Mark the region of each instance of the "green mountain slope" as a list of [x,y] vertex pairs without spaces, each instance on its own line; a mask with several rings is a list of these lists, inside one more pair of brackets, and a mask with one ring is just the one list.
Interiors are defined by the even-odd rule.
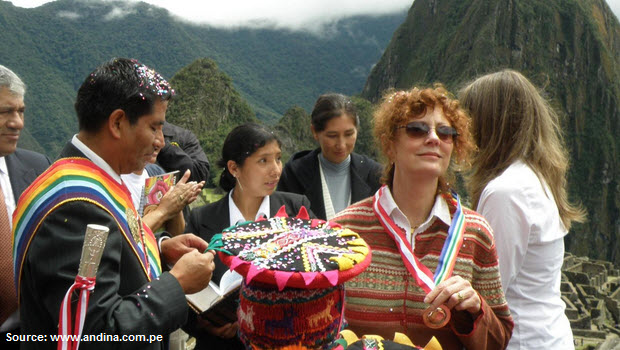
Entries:
[[578,254],[620,262],[620,87],[620,24],[604,0],[522,0],[455,0],[449,1],[415,0],[406,20],[397,30],[383,56],[371,73],[361,96],[375,102],[387,88],[407,88],[415,84],[429,84],[440,81],[454,92],[463,83],[481,74],[509,67],[521,71],[543,89],[555,106],[564,114],[563,127],[571,153],[570,192],[573,198],[580,199],[588,209],[589,221],[585,224],[576,226],[567,239],[567,249]]
[[403,20],[404,14],[375,17],[354,17],[334,23],[329,35],[317,36],[305,33],[280,30],[223,30],[182,22],[170,15],[168,11],[143,3],[100,1],[59,0],[33,9],[18,8],[8,2],[0,1],[0,40],[6,49],[0,50],[0,63],[16,71],[28,84],[26,132],[19,146],[41,151],[55,158],[63,143],[76,129],[73,108],[75,93],[85,76],[98,64],[114,56],[134,57],[151,66],[169,78],[180,69],[199,58],[211,57],[233,81],[240,94],[249,102],[259,119],[274,123],[294,104],[309,110],[318,95],[327,91],[336,91],[348,94],[357,93],[361,88],[372,66],[379,58],[393,31]]
[[211,186],[217,183],[217,177],[220,171],[215,165],[221,156],[222,144],[227,134],[237,125],[251,121],[258,122],[254,113],[233,86],[232,81],[227,75],[219,70],[215,62],[209,59],[198,59],[176,73],[170,81],[177,94],[170,103],[167,113],[167,118],[170,122],[194,131],[212,165],[211,182],[206,185]]

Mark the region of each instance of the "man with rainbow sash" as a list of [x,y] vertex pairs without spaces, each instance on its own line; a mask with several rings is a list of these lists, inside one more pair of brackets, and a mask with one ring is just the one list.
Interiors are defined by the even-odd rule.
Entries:
[[[49,340],[50,334],[107,335],[106,339],[117,339],[112,335],[162,335],[157,340],[178,328],[186,321],[188,309],[184,294],[198,292],[208,284],[214,267],[212,253],[204,253],[208,243],[190,233],[158,242],[148,226],[143,224],[133,205],[129,192],[119,176],[142,168],[155,149],[163,144],[162,128],[168,101],[175,92],[158,73],[135,60],[117,58],[102,65],[90,74],[79,89],[75,106],[79,123],[79,132],[62,150],[60,158],[27,189],[19,200],[13,217],[14,227],[13,234],[15,278],[20,306],[22,334],[48,335],[48,342],[23,342],[22,349],[56,348],[57,344]],[[108,227],[109,233],[95,279],[76,279],[87,224],[95,224]],[[61,311],[61,304],[69,288],[76,284],[93,292],[84,304],[78,302],[77,313],[82,318],[83,326],[71,331],[71,312]],[[162,349],[163,342],[93,342],[79,341],[80,348],[101,348]],[[58,348],[77,348],[77,343],[59,343]],[[162,272],[162,262],[172,266],[169,272]]]

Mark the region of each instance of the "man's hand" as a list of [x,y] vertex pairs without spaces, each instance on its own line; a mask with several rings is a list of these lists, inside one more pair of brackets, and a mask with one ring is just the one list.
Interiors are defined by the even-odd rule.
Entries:
[[186,294],[190,294],[198,292],[205,288],[211,279],[215,265],[213,261],[214,257],[213,253],[210,251],[206,253],[201,253],[194,249],[191,251],[183,255],[176,263],[170,271],[170,273],[176,278]]
[[239,329],[239,325],[238,322],[230,323],[224,325],[220,327],[213,326],[208,320],[201,318],[203,317],[198,317],[197,321],[199,329],[203,329],[210,334],[225,339],[229,339],[235,337]]
[[187,234],[183,234],[167,239],[162,240],[161,245],[161,254],[165,261],[170,264],[176,264],[179,259],[185,254],[195,250],[201,253],[207,249],[208,243],[201,238],[193,234],[189,233]]

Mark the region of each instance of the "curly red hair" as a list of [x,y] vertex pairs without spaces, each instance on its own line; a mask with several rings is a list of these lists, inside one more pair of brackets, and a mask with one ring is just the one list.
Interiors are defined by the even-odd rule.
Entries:
[[[441,84],[435,84],[434,88],[426,88],[422,89],[415,87],[407,91],[391,91],[384,95],[381,103],[374,113],[374,133],[381,151],[386,158],[388,158],[388,151],[396,136],[397,127],[406,124],[409,120],[423,117],[428,111],[432,111],[436,107],[440,107],[446,118],[459,134],[455,139],[452,160],[460,170],[469,167],[471,157],[476,148],[470,129],[471,120],[468,114],[460,105],[458,100],[452,97]],[[385,167],[383,182],[391,187],[394,173],[394,164],[389,160]],[[454,177],[450,168],[447,175],[440,178],[439,189],[444,190],[449,187],[447,179]]]

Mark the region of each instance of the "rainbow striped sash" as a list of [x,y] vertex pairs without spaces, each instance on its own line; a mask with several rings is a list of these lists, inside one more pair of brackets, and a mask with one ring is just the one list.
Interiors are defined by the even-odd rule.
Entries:
[[[28,248],[43,220],[55,209],[65,203],[73,201],[81,201],[90,203],[98,206],[113,216],[122,234],[141,263],[144,273],[149,280],[158,277],[161,273],[161,266],[157,243],[154,235],[146,225],[142,225],[143,233],[139,232],[141,221],[134,207],[128,190],[91,161],[85,158],[65,158],[56,162],[34,181],[24,192],[17,203],[17,207],[13,215],[13,255],[15,278],[15,284],[19,294],[22,268]],[[75,233],[83,236],[84,232]]]

